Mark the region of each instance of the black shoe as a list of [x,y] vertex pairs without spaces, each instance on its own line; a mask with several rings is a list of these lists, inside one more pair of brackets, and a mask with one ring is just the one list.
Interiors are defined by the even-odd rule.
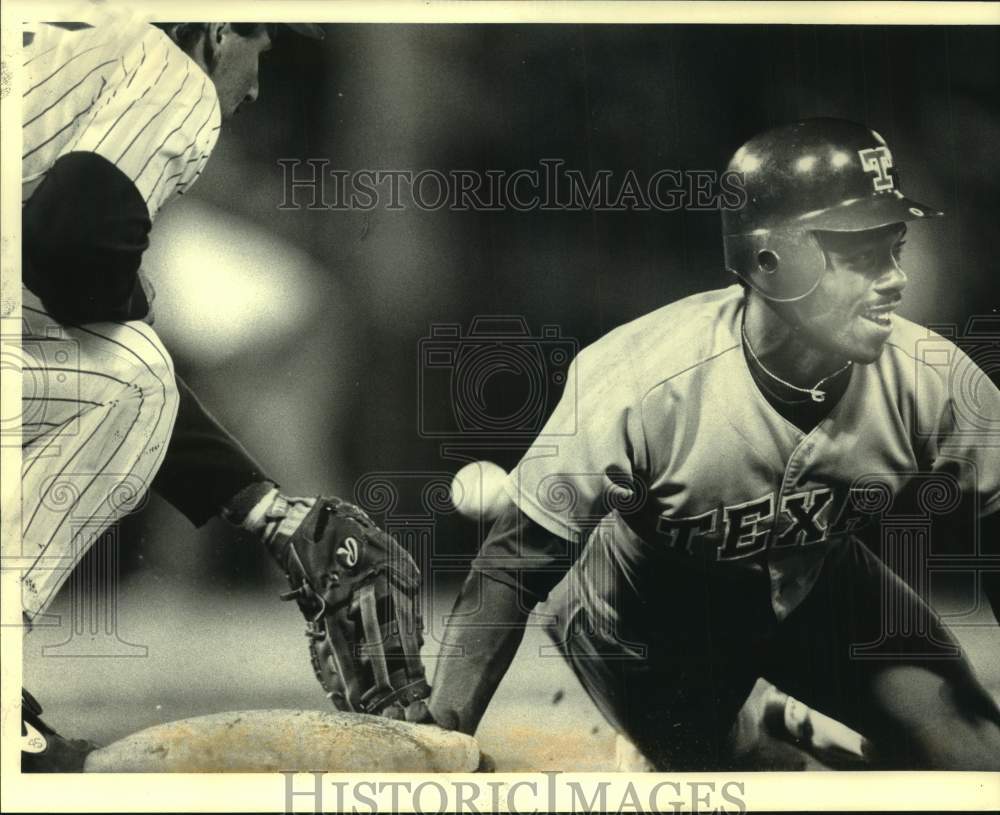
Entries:
[[82,772],[85,757],[98,746],[88,741],[64,738],[43,722],[40,716],[42,708],[32,695],[26,690],[22,690],[21,761],[21,772]]

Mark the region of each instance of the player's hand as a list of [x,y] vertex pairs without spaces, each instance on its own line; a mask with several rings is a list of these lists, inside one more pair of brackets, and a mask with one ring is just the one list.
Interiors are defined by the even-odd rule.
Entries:
[[[452,711],[438,711],[435,715],[427,704],[422,701],[418,703],[423,706],[423,718],[408,720],[414,723],[436,726],[448,730],[458,730],[458,716]],[[480,759],[476,772],[486,772],[491,773],[496,772],[496,764],[492,756],[480,750]]]
[[393,537],[383,532],[360,508],[336,498],[289,498],[278,494],[268,512],[262,535],[265,545],[286,574],[291,588],[282,599],[295,600],[306,619],[312,667],[332,703],[340,710],[375,714],[412,722],[423,720],[428,715],[425,700],[430,693],[419,652],[422,641],[422,622],[420,610],[420,572],[415,562]]
[[458,730],[458,716],[452,711],[439,711],[432,712],[430,705],[425,702],[421,702],[422,710],[418,718],[410,719],[413,723],[434,725],[447,730]]

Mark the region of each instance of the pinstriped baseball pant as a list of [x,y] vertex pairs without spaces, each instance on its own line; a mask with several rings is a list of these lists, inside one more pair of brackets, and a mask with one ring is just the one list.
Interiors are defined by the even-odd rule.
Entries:
[[18,557],[24,614],[30,620],[42,613],[89,548],[110,525],[139,506],[163,460],[177,414],[178,398],[171,358],[152,328],[143,322],[100,323],[63,327],[50,317],[34,294],[23,288],[22,327],[22,450],[21,537]]

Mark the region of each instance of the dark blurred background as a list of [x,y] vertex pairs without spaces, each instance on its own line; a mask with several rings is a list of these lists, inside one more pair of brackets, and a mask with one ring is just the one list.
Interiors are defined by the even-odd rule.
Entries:
[[[660,169],[721,170],[738,144],[761,129],[801,117],[835,116],[864,121],[886,137],[908,195],[945,210],[948,217],[911,230],[906,267],[911,277],[903,314],[922,323],[964,323],[971,315],[995,310],[994,268],[1000,135],[998,29],[966,27],[572,25],[329,25],[323,43],[285,35],[263,62],[260,99],[228,123],[208,168],[192,193],[163,211],[146,264],[159,288],[157,327],[176,357],[177,368],[288,492],[333,493],[361,499],[358,483],[375,472],[401,494],[395,514],[421,516],[417,474],[448,474],[468,458],[490,458],[509,470],[530,439],[458,437],[459,454],[442,452],[443,438],[421,435],[422,423],[446,426],[454,403],[445,370],[419,392],[421,343],[436,323],[468,325],[476,315],[520,315],[534,336],[547,324],[585,346],[615,326],[687,294],[732,283],[723,269],[717,211],[462,212],[379,206],[372,210],[278,209],[286,195],[281,159],[321,159],[337,170],[539,170],[539,159],[556,158],[590,178],[600,168],[613,172],[612,188],[631,169],[642,181]],[[147,511],[125,524],[125,570],[141,565],[239,586],[270,578],[272,570],[250,543],[216,522],[198,533],[154,497]],[[481,530],[444,509],[434,519],[435,552],[472,553]],[[501,416],[515,411],[527,387],[517,372],[501,371],[484,383],[486,399]],[[553,404],[559,388],[550,382],[545,406]]]

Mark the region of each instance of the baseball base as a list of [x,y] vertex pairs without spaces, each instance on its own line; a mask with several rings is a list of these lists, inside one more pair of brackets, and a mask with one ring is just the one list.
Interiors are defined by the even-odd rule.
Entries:
[[267,772],[282,771],[373,772],[475,772],[480,763],[480,751],[475,738],[429,725],[419,725],[362,714],[300,710],[254,710],[221,713],[180,720],[148,728],[90,753],[85,763],[84,772]]

